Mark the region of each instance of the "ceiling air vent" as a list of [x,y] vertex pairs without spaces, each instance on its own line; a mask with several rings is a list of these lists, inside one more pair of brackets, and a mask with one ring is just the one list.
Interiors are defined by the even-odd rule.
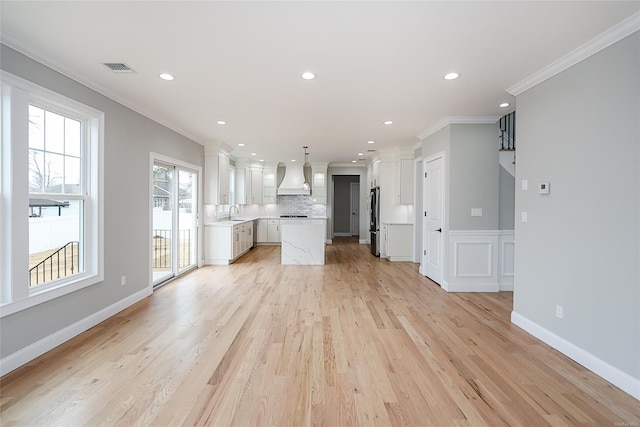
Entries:
[[134,73],[135,71],[125,63],[103,63],[103,65],[104,65],[112,71],[116,73]]

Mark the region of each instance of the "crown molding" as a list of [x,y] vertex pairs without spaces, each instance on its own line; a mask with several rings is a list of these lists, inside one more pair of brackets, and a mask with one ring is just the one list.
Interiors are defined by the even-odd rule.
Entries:
[[94,81],[73,72],[66,66],[44,53],[39,51],[9,35],[4,32],[0,31],[0,43],[45,66],[75,81],[100,94],[125,107],[130,109],[171,130],[199,144],[204,145],[203,141],[187,131],[145,110],[145,109],[134,103],[127,101]]
[[518,83],[506,89],[510,95],[517,96],[548,79],[621,40],[639,30],[640,30],[640,12],[637,12],[632,15],[615,26],[597,36],[593,39],[555,61]]
[[417,136],[421,143],[423,140],[449,125],[456,124],[495,124],[500,118],[500,116],[447,116],[442,119],[429,128],[418,135]]
[[366,166],[367,165],[363,162],[353,163],[347,163],[339,162],[333,163],[335,162],[329,162],[328,164],[328,168],[365,168]]

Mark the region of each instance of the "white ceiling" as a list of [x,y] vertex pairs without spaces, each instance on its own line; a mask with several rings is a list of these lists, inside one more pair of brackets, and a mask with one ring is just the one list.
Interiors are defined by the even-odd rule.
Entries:
[[[270,161],[283,161],[304,156],[302,146],[309,145],[310,161],[349,162],[366,150],[414,146],[420,134],[446,116],[500,116],[515,109],[515,99],[504,91],[640,10],[640,1],[429,2],[188,2],[184,1],[78,2],[16,2],[3,0],[0,4],[2,41],[20,50],[198,142],[221,141],[234,148],[232,155]],[[137,71],[133,74],[114,74],[101,63],[122,61]],[[463,75],[455,81],[445,81],[442,75],[455,70]],[[175,75],[175,81],[165,82],[157,77],[163,71]],[[302,72],[310,70],[318,76],[309,82],[300,78]],[[512,104],[507,110],[497,107],[504,100]],[[384,120],[394,120],[393,126],[382,125]],[[225,119],[224,127],[215,123]]]

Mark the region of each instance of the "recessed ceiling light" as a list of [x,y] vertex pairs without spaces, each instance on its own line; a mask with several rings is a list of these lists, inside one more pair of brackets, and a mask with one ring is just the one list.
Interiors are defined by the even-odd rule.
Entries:
[[257,153],[253,152],[252,151],[251,156],[256,156],[256,154]]
[[359,156],[363,156],[365,154],[361,152],[360,152],[356,154]]
[[501,108],[505,108],[509,106],[510,104],[507,102],[503,102],[505,103],[502,103],[498,106]]
[[302,78],[306,80],[311,80],[316,78],[315,74],[311,72],[304,72],[301,76]]
[[261,162],[262,162],[266,161],[263,159],[258,160]]
[[165,73],[163,73],[158,76],[161,78],[161,79],[169,81],[174,80],[174,78],[171,74]]
[[353,160],[350,162],[354,163],[357,163],[357,160]]
[[460,77],[460,74],[455,72],[451,72],[447,74],[444,77],[445,80],[454,80]]
[[373,144],[376,142],[372,140],[370,140],[366,142],[369,144]]
[[394,124],[393,123],[393,121],[391,120],[386,120],[388,121],[384,121],[383,124],[388,125]]
[[296,162],[296,160],[295,159],[291,159],[291,162]]
[[226,123],[226,121],[220,120],[219,119],[216,123],[220,125],[225,125]]
[[243,143],[238,143],[238,146],[243,147],[246,145]]

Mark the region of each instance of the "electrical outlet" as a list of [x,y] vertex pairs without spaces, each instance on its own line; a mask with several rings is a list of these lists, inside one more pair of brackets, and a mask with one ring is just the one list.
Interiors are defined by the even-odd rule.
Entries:
[[556,317],[560,319],[563,319],[563,306],[559,305],[556,305]]
[[528,220],[528,214],[525,210],[524,212],[521,212],[521,221],[522,223],[526,223]]
[[121,286],[125,286],[126,284],[126,276],[122,275],[124,276],[121,276]]

